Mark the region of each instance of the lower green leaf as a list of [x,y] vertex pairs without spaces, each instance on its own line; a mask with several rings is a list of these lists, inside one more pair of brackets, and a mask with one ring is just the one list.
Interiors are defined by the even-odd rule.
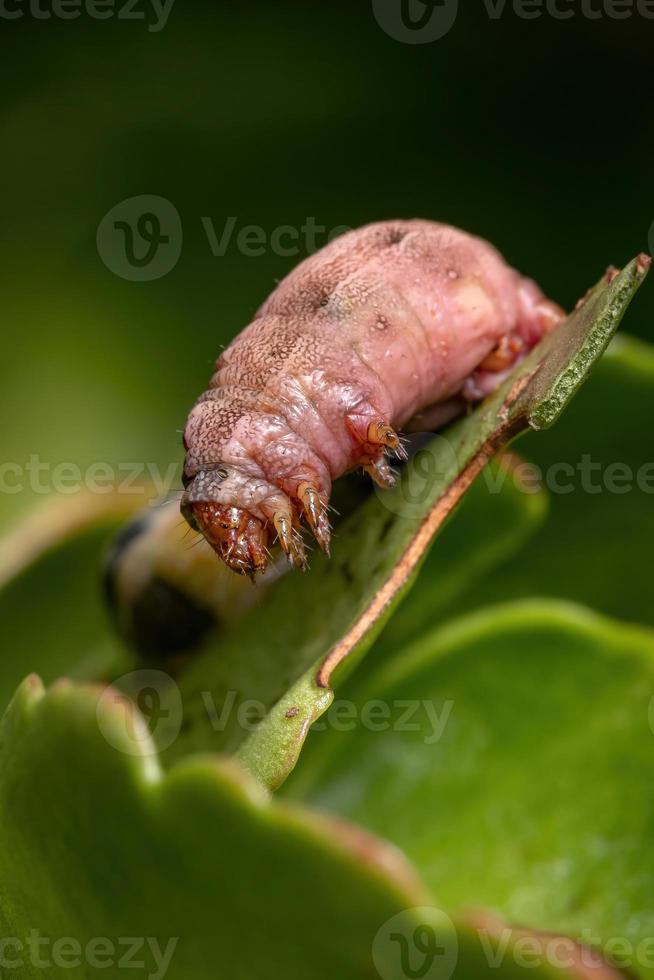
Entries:
[[[2,968],[21,978],[58,977],[120,976],[128,966],[150,980],[227,977],[231,980],[322,980],[360,980],[365,977],[398,980],[417,975],[432,980],[523,977],[527,969],[519,959],[510,929],[496,937],[452,920],[438,908],[398,850],[349,825],[269,800],[267,793],[236,766],[212,757],[193,757],[163,776],[145,721],[131,703],[110,688],[100,692],[60,681],[46,693],[33,676],[18,691],[0,729],[0,919]],[[528,973],[537,980],[574,976],[544,960]]]
[[630,968],[641,976],[654,976],[654,855],[651,844],[654,821],[654,635],[642,629],[620,625],[566,604],[534,602],[506,606],[469,616],[430,635],[357,687],[355,677],[341,693],[350,713],[335,703],[327,716],[326,731],[312,734],[289,788],[292,795],[358,821],[402,846],[449,909],[488,906],[512,921],[598,943],[621,942]]

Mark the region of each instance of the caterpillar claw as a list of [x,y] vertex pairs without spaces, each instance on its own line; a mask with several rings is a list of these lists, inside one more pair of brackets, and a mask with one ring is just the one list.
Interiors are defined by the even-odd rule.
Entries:
[[317,488],[308,482],[303,482],[298,485],[297,496],[302,506],[306,518],[321,549],[329,556],[330,552],[330,535],[331,531],[325,505],[321,499]]
[[397,455],[403,453],[406,455],[399,436],[391,426],[386,423],[382,418],[374,421],[368,426],[366,442],[374,446],[383,446],[391,450]]
[[378,416],[371,420],[369,412],[373,410],[372,406],[368,406],[368,412],[349,413],[345,417],[346,426],[352,435],[362,448],[362,452],[371,454],[380,448],[388,449],[399,459],[406,460],[408,457],[400,437],[393,427],[382,417]]
[[278,510],[273,514],[273,525],[277,534],[280,545],[290,564],[303,570],[307,567],[304,545],[300,534],[294,530],[290,512]]
[[479,365],[477,370],[493,372],[501,372],[506,370],[513,366],[525,346],[518,334],[510,336],[506,336],[501,339],[499,343],[484,359]]
[[364,470],[380,488],[386,489],[390,489],[394,487],[396,483],[396,476],[385,455],[382,454],[378,456],[370,459],[361,465]]

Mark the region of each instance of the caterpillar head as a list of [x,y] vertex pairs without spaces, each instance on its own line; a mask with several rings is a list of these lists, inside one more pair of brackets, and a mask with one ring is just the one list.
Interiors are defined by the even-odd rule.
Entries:
[[306,568],[306,557],[300,528],[300,512],[304,515],[320,547],[329,554],[330,530],[325,501],[315,486],[306,480],[295,480],[291,496],[265,479],[251,475],[239,466],[230,464],[216,464],[196,471],[194,475],[185,475],[185,490],[181,503],[181,512],[191,527],[200,532],[223,561],[235,572],[253,577],[266,569],[270,558],[268,546],[274,536],[291,565],[302,569]]
[[262,482],[254,480],[235,467],[220,464],[199,470],[194,476],[185,479],[186,487],[181,503],[181,512],[191,527],[201,533],[213,549],[231,570],[252,577],[266,569],[269,559],[268,549],[269,535],[267,522],[259,507],[263,491]]

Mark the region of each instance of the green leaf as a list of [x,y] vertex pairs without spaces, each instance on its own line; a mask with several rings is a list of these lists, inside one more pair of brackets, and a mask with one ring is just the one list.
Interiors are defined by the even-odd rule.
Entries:
[[652,887],[654,866],[651,831],[654,820],[654,634],[640,628],[620,625],[570,605],[533,601],[469,615],[428,636],[362,683],[354,676],[341,694],[353,707],[343,731],[344,709],[327,718],[327,731],[313,734],[288,789],[291,795],[357,821],[402,846],[448,909],[489,906],[509,920],[583,939],[595,936],[603,943],[619,938],[630,944],[632,967],[640,976],[654,976]]
[[[194,757],[163,775],[144,718],[111,688],[102,693],[61,681],[45,692],[33,676],[19,689],[0,730],[0,922],[3,962],[14,961],[19,977],[90,977],[112,966],[108,975],[117,977],[130,948],[142,965],[139,976],[177,980],[228,977],[234,980],[298,978],[354,980],[376,975],[385,980],[405,980],[407,973],[399,967],[398,932],[410,942],[418,929],[432,928],[444,955],[426,975],[432,980],[524,977],[525,971],[515,961],[510,934],[489,943],[470,926],[454,923],[441,911],[397,850],[348,825],[270,800],[264,790],[233,764],[210,757]],[[569,975],[545,966],[528,972],[538,980]],[[501,947],[502,968],[492,967],[488,959]]]
[[[345,675],[363,655],[404,593],[408,590],[435,534],[481,470],[499,448],[528,427],[552,424],[606,346],[648,267],[639,257],[611,282],[606,278],[593,289],[560,330],[546,338],[518,368],[498,392],[432,442],[428,450],[434,462],[433,477],[417,502],[407,506],[406,483],[368,502],[342,526],[330,562],[318,556],[309,575],[288,577],[262,605],[259,615],[243,623],[221,641],[219,648],[200,658],[181,681],[187,723],[173,750],[178,753],[206,745],[238,752],[243,764],[271,788],[280,785],[294,766],[310,725],[326,710],[332,698],[332,674]],[[219,706],[232,694],[239,703],[248,698],[257,700],[267,713],[259,728],[243,743],[243,727],[233,723],[215,732],[206,711],[206,691]],[[406,480],[420,479],[416,458],[407,465]]]
[[436,547],[430,549],[419,572],[416,582],[375,641],[372,653],[359,668],[367,672],[375,669],[380,658],[393,655],[433,625],[451,618],[451,609],[464,603],[474,594],[476,582],[490,582],[496,568],[515,556],[516,563],[547,517],[549,506],[548,493],[525,482],[523,475],[528,464],[512,451],[505,451],[493,461],[465,495],[452,518],[444,527]]
[[520,443],[520,450],[538,465],[542,484],[551,499],[548,517],[522,554],[476,582],[466,596],[461,593],[452,605],[456,612],[507,599],[537,595],[567,598],[595,607],[612,616],[654,625],[651,570],[654,547],[654,457],[648,429],[654,422],[654,348],[626,336],[618,336],[598,366],[597,373],[571,405],[563,425],[537,436],[526,436]]

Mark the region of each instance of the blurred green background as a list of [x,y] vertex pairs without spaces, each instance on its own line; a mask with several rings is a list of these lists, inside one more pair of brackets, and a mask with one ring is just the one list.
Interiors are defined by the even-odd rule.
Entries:
[[[205,385],[220,346],[244,326],[274,285],[302,256],[280,255],[267,246],[259,256],[243,254],[234,240],[244,225],[259,225],[267,238],[280,225],[302,226],[308,217],[327,229],[390,217],[421,216],[450,222],[489,238],[518,266],[569,308],[610,262],[620,264],[647,246],[652,219],[652,19],[519,18],[509,6],[494,20],[481,2],[466,6],[447,35],[428,45],[405,44],[384,33],[369,3],[205,3],[176,0],[164,29],[153,33],[144,20],[37,19],[24,4],[22,18],[2,20],[1,105],[3,216],[2,254],[3,306],[2,460],[24,463],[35,453],[46,463],[151,462],[164,466],[181,459],[180,433],[188,408]],[[177,208],[183,227],[183,249],[171,272],[155,281],[131,282],[111,272],[98,253],[95,233],[104,214],[124,199],[143,194],[163,195]],[[654,337],[654,291],[646,288],[628,318],[627,329],[642,337]],[[234,238],[222,257],[212,255],[201,218],[210,218],[219,236],[229,216],[236,219]],[[31,505],[32,494],[0,494],[0,527]]]

